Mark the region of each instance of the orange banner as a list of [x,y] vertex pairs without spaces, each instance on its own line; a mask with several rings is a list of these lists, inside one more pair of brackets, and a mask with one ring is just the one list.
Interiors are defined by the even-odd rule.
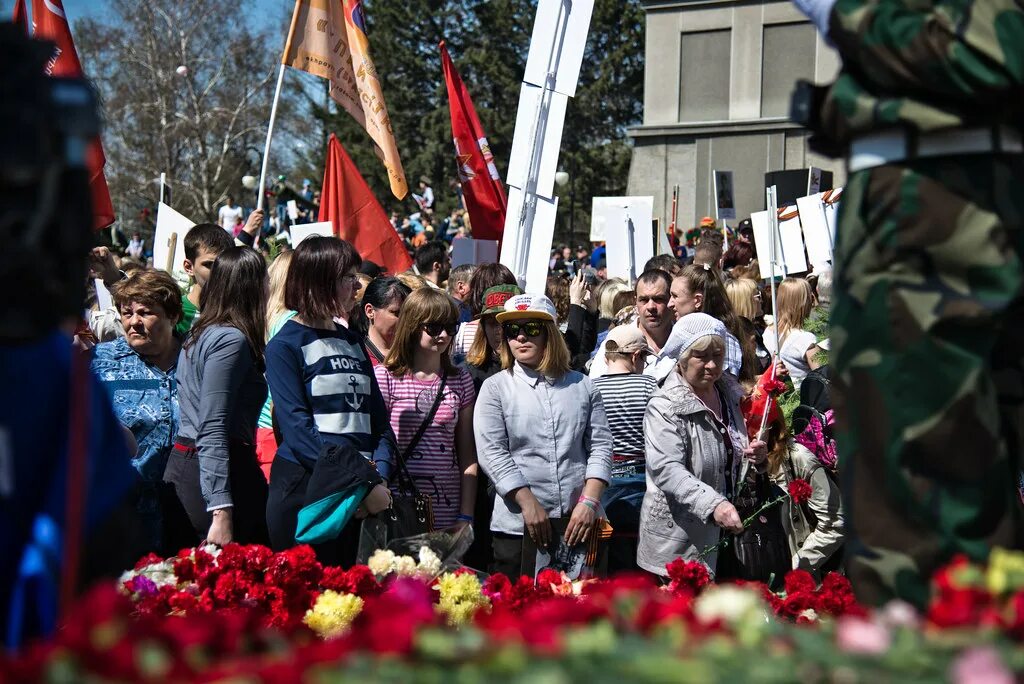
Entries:
[[360,0],[297,0],[282,61],[287,66],[327,79],[330,83],[330,96],[367,130],[388,172],[392,193],[400,200],[408,194],[408,188],[379,78],[371,57]]

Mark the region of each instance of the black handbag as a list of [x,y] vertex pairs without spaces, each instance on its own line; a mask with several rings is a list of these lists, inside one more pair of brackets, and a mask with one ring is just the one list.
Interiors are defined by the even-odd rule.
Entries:
[[358,562],[364,562],[374,550],[387,548],[393,540],[428,533],[434,529],[434,517],[431,497],[418,489],[407,467],[407,461],[433,419],[443,398],[448,374],[442,374],[437,396],[417,431],[398,458],[396,478],[397,492],[393,493],[391,506],[387,509],[364,519],[360,535]]
[[[728,546],[720,553],[716,575],[719,579],[735,579],[764,582],[774,589],[781,587],[786,574],[792,569],[788,539],[782,521],[782,508],[779,503],[761,512],[740,534],[730,538]],[[742,519],[746,519],[764,504],[777,498],[770,479],[766,473],[750,473],[747,485],[733,503]]]

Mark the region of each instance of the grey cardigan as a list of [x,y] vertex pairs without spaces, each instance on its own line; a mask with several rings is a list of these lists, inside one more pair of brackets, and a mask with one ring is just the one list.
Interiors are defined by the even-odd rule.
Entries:
[[516,489],[528,486],[552,519],[570,516],[587,479],[611,480],[612,439],[600,394],[590,379],[572,370],[559,378],[548,378],[515,362],[512,371],[500,371],[483,382],[474,411],[474,428],[479,463],[494,484],[496,493],[490,530],[517,535],[523,534],[523,517],[513,495]]
[[[698,398],[677,371],[673,370],[648,404],[644,424],[646,451],[647,490],[641,508],[637,564],[651,573],[667,576],[666,565],[677,558],[696,560],[705,547],[719,542],[720,528],[712,521],[715,508],[725,500],[727,456],[724,439],[711,412]],[[736,483],[743,452],[748,443],[739,403],[739,389],[726,373],[717,385],[723,400],[728,404],[732,421],[728,428],[735,452],[732,479]],[[717,552],[713,552],[703,559],[713,573],[717,560]]]
[[193,346],[180,352],[177,369],[180,416],[178,436],[194,440],[199,463],[201,489],[208,511],[233,505],[230,488],[229,469],[229,441],[254,445],[257,420],[267,394],[267,385],[262,372],[257,366],[244,334],[236,328],[228,326],[213,326],[204,330]]

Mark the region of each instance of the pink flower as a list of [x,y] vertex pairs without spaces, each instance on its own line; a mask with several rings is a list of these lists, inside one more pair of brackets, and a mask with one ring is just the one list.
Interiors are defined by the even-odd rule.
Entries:
[[961,654],[952,665],[950,674],[952,681],[956,684],[1014,684],[1014,677],[1001,660],[998,653],[992,647],[980,647],[968,650]]
[[878,655],[887,652],[891,643],[891,635],[889,629],[883,625],[858,617],[844,616],[839,619],[836,630],[837,646],[844,652],[874,655]]

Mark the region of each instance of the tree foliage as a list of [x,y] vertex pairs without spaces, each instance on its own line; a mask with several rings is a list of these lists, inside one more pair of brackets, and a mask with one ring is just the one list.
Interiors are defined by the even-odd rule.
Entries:
[[[421,174],[431,179],[440,212],[446,212],[457,202],[453,189],[456,175],[446,91],[441,70],[438,43],[443,39],[473,99],[503,179],[510,155],[521,84],[536,10],[536,0],[369,0],[365,2],[372,55],[382,79],[402,159],[412,188]],[[616,195],[625,193],[631,152],[625,129],[641,121],[643,92],[643,13],[638,0],[596,0],[577,95],[570,100],[562,143],[561,167],[573,175],[572,186],[560,190],[559,224],[555,234],[567,239],[571,204],[575,204],[575,239],[582,242],[589,231],[590,201],[594,195]],[[397,209],[413,210],[410,202],[400,205],[389,194],[386,175],[366,134],[342,110],[326,114],[321,106],[314,110],[335,131],[378,196]]]
[[[86,71],[100,92],[106,124],[103,140],[107,157],[106,175],[119,216],[131,219],[140,208],[153,205],[160,172],[166,172],[177,210],[198,221],[214,219],[216,208],[229,193],[241,198],[240,179],[260,161],[276,71],[277,51],[266,49],[280,40],[240,25],[239,15],[255,6],[250,0],[111,0],[111,20],[86,19],[75,24],[76,39]],[[180,66],[188,68],[185,74],[177,73]]]

